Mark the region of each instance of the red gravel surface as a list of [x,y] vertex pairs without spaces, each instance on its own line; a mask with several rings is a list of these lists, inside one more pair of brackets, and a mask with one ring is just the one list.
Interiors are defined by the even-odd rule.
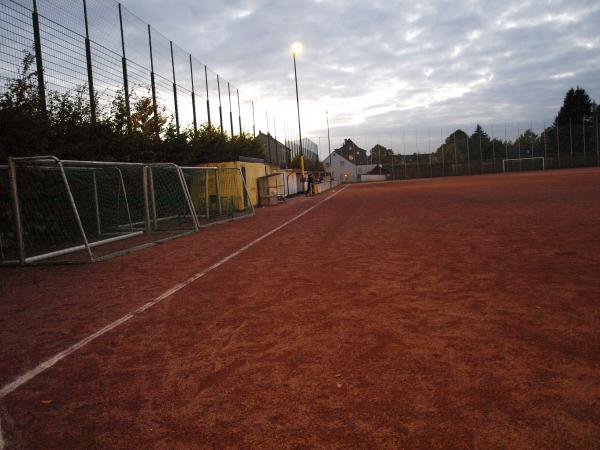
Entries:
[[[394,448],[600,448],[600,169],[434,179],[352,186],[163,301],[70,355],[0,400],[1,433],[7,448],[184,448],[207,447],[278,448],[301,447]],[[97,264],[0,269],[0,388],[35,366],[326,198],[322,197],[296,199],[281,206],[257,211],[256,217],[206,229],[198,234]]]

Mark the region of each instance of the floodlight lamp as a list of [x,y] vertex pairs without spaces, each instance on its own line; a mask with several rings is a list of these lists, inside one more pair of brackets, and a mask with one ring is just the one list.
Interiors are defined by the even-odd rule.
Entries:
[[302,52],[303,48],[303,46],[301,42],[294,42],[291,47],[291,50],[294,55],[298,55]]

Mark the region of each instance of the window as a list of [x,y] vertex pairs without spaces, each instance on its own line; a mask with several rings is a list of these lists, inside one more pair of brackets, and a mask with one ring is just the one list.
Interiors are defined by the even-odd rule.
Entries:
[[344,165],[344,161],[340,161],[340,167],[343,167]]

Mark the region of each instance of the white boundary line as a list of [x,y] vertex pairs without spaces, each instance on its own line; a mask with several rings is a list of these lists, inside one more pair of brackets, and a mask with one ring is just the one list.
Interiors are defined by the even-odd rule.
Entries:
[[53,366],[63,359],[105,334],[114,329],[179,291],[240,254],[298,219],[346,189],[346,186],[268,232],[259,237],[200,272],[196,273],[186,280],[172,287],[157,297],[109,324],[74,344],[66,349],[43,362],[34,368],[17,377],[14,381],[4,386],[0,391],[0,401],[2,399],[35,377]]
[[4,450],[5,448],[5,444],[2,433],[1,421],[1,417],[0,419],[0,450]]

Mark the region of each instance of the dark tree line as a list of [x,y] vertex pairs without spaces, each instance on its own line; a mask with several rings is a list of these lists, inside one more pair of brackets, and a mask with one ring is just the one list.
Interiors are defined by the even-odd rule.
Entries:
[[5,91],[0,94],[0,164],[5,163],[9,156],[53,155],[63,159],[94,160],[136,162],[172,162],[183,165],[188,164],[235,160],[240,156],[264,158],[264,150],[252,136],[244,133],[231,137],[222,133],[215,128],[204,125],[196,131],[189,129],[177,133],[172,117],[167,117],[164,108],[159,108],[155,113],[150,93],[140,95],[134,91],[130,95],[131,111],[128,119],[124,92],[118,92],[111,104],[98,109],[96,120],[92,121],[88,92],[86,85],[67,92],[59,92],[46,89],[46,108],[41,107],[33,55],[28,54],[24,57],[20,75],[9,81]]

